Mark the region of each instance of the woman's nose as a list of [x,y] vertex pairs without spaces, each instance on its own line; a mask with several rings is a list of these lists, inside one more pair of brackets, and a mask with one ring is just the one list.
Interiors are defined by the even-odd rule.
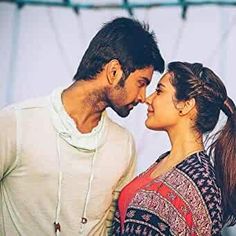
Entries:
[[152,93],[152,94],[148,96],[145,100],[145,102],[148,106],[149,105],[152,103],[153,97],[155,93]]

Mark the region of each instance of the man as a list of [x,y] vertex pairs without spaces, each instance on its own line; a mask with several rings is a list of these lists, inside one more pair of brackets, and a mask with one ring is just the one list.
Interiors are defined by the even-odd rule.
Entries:
[[138,102],[144,102],[146,87],[150,82],[154,70],[163,71],[164,63],[152,33],[137,21],[125,18],[117,18],[107,24],[95,35],[83,57],[74,78],[74,82],[69,88],[56,90],[49,97],[36,99],[7,107],[0,112],[0,176],[1,180],[0,211],[0,235],[13,236],[17,235],[32,236],[62,235],[67,236],[80,235],[107,235],[115,201],[120,190],[132,177],[135,165],[135,149],[132,137],[126,130],[110,120],[104,111],[107,107],[111,107],[119,116],[126,117]]

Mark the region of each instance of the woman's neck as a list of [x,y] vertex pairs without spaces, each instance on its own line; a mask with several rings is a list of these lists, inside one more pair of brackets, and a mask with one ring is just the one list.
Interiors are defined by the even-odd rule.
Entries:
[[186,159],[193,154],[201,151],[204,150],[203,142],[202,141],[202,137],[197,137],[192,135],[188,135],[185,133],[181,134],[183,135],[175,135],[176,137],[175,139],[171,139],[171,141],[172,147],[170,152],[164,159],[160,161],[154,169],[153,169],[151,174],[151,178],[157,178],[157,177],[166,173]]
[[204,150],[203,139],[202,135],[195,131],[191,128],[186,129],[176,130],[168,133],[170,139],[171,145],[171,150],[168,159],[172,159],[175,163],[181,161],[185,159],[192,154],[196,152],[198,152]]

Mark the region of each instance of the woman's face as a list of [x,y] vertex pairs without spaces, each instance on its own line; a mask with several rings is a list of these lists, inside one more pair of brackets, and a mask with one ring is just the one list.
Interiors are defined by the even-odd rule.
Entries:
[[179,115],[179,111],[176,106],[177,104],[175,97],[175,90],[170,81],[171,81],[171,77],[170,73],[167,72],[160,80],[157,86],[157,87],[156,91],[151,94],[146,100],[146,104],[148,105],[147,114],[147,118],[145,122],[146,127],[153,130],[168,130],[171,128],[176,126],[180,117]]

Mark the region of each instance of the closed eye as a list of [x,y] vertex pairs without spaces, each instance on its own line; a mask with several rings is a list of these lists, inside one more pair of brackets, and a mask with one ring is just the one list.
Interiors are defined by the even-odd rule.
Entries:
[[147,86],[147,83],[144,81],[139,81],[138,83],[138,87],[141,87],[139,88]]
[[142,87],[147,87],[150,83],[150,79],[149,79],[146,77],[142,77],[144,76],[140,77],[140,80],[138,80],[138,84],[140,85],[137,85],[141,88]]
[[158,95],[162,92],[161,89],[157,88],[156,91],[157,96]]

